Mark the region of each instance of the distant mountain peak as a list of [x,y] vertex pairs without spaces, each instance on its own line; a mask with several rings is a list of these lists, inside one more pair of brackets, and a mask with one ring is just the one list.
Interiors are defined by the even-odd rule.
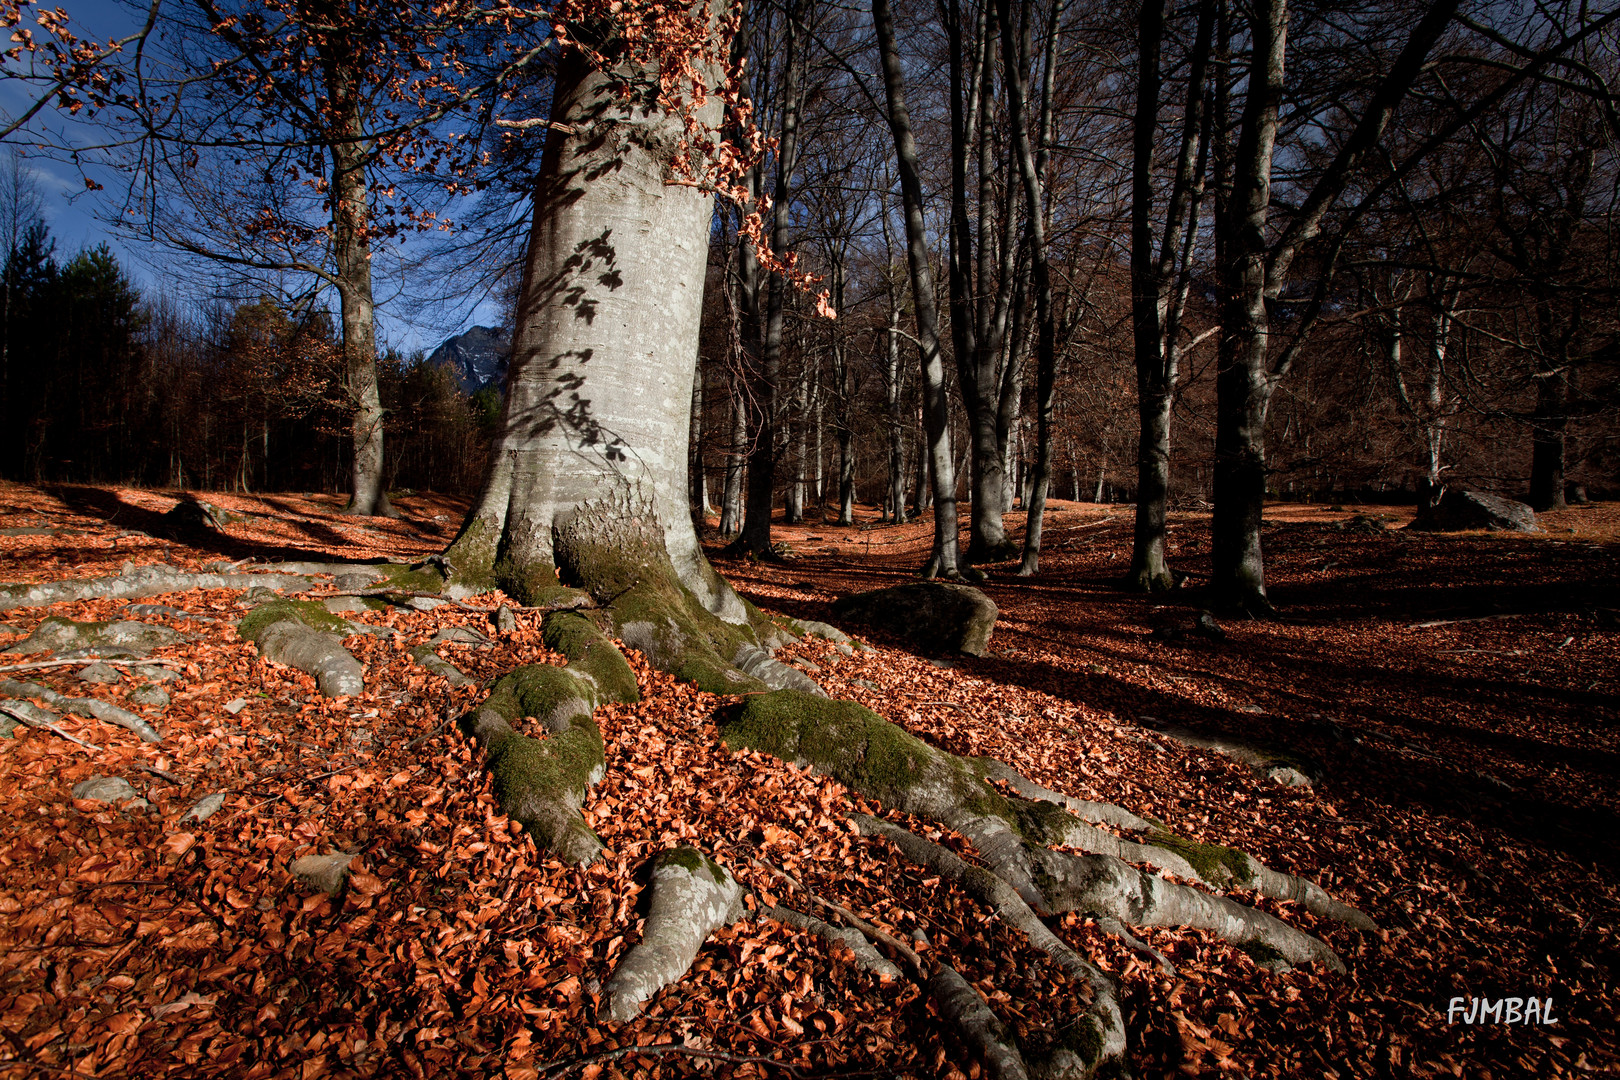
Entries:
[[430,363],[450,369],[462,391],[470,395],[491,385],[502,388],[511,354],[511,332],[501,327],[474,326],[465,332],[448,338],[437,347],[428,358]]

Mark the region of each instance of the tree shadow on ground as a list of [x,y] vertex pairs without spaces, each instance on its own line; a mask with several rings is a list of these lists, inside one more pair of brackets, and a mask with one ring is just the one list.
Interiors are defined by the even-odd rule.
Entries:
[[[246,559],[330,561],[331,549],[303,545],[264,543],[222,533],[189,532],[182,538],[170,536],[164,513],[135,505],[124,500],[114,491],[97,487],[75,485],[52,488],[51,493],[75,512],[102,520],[107,524],[161,538],[170,538],[184,545],[234,560]],[[300,514],[297,526],[308,538],[312,545],[326,543],[339,550],[353,545],[353,541],[329,525]],[[363,562],[386,560],[357,560]]]

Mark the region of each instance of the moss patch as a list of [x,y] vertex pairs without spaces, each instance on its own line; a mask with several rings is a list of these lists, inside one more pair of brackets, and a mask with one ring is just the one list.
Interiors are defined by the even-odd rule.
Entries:
[[346,621],[328,611],[320,601],[277,599],[260,605],[251,610],[237,625],[237,634],[242,640],[256,642],[265,630],[274,623],[289,620],[296,621],[316,630],[347,635],[353,632]]
[[542,636],[546,645],[568,658],[569,666],[595,679],[599,701],[639,702],[639,689],[634,673],[623,655],[591,620],[576,612],[557,612],[547,617],[542,628]]
[[662,853],[657,858],[655,867],[676,866],[695,876],[705,872],[717,885],[724,886],[727,880],[724,869],[704,853],[690,846],[681,846]]
[[499,527],[489,519],[475,517],[466,522],[457,537],[445,552],[445,556],[453,570],[451,579],[456,583],[476,589],[487,589],[495,585],[493,569],[500,535]]
[[545,602],[544,598],[562,588],[556,569],[549,563],[519,563],[504,555],[493,564],[490,578],[493,584],[526,605],[539,606]]
[[1143,843],[1170,851],[1184,858],[1206,883],[1218,886],[1229,884],[1244,886],[1252,881],[1247,854],[1225,846],[1202,843],[1184,838],[1168,831],[1158,831],[1143,839]]
[[394,588],[409,591],[441,592],[445,585],[445,577],[430,564],[415,568],[405,564],[387,563],[375,565],[376,569],[385,575],[385,580],[376,584],[373,588]]
[[798,690],[783,690],[748,697],[722,732],[727,746],[749,748],[790,761],[804,761],[863,794],[908,811],[936,816],[979,803],[988,803],[994,798],[961,760],[938,751],[868,709],[851,701],[822,699]]

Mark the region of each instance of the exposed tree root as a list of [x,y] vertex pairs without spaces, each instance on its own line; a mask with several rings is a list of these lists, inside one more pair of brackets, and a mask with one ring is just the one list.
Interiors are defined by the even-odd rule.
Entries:
[[1080,1040],[1090,1052],[1086,1067],[1089,1071],[1106,1061],[1122,1058],[1125,1046],[1125,1031],[1114,982],[1061,939],[1035,913],[1012,886],[990,871],[969,863],[951,851],[897,825],[859,813],[853,817],[863,834],[883,837],[893,842],[907,858],[953,881],[996,912],[1002,919],[1025,934],[1033,945],[1051,957],[1068,975],[1091,989],[1090,1035]]
[[364,666],[341,645],[342,637],[352,632],[350,625],[313,601],[274,600],[253,609],[237,626],[238,636],[255,644],[261,657],[293,667],[315,677],[321,693],[327,697],[353,696],[364,692]]
[[850,948],[857,966],[885,982],[895,981],[903,977],[901,970],[874,948],[867,936],[853,927],[837,927],[818,918],[778,905],[762,907],[762,914],[777,921],[814,934],[830,944]]
[[640,942],[628,953],[603,988],[608,1017],[623,1023],[637,1016],[643,1004],[660,990],[684,975],[709,934],[743,915],[742,888],[731,872],[694,848],[682,847],[660,854],[653,863],[651,907]]
[[133,713],[99,699],[67,696],[43,685],[6,679],[0,681],[0,697],[12,699],[36,699],[65,712],[88,716],[130,730],[146,743],[161,743],[161,735],[148,721]]
[[458,668],[438,655],[432,643],[425,643],[410,649],[410,655],[416,663],[433,673],[445,679],[450,685],[460,687],[478,685],[478,681],[468,676]]
[[1050,802],[1061,806],[1085,821],[1095,824],[1105,824],[1128,831],[1145,832],[1155,828],[1150,822],[1116,805],[1084,800],[1058,792],[1035,783],[1007,764],[995,758],[983,757],[974,760],[975,767],[980,768],[986,779],[1005,783],[1016,793],[1029,800]]
[[119,576],[43,583],[0,586],[0,611],[43,606],[61,602],[103,598],[130,599],[196,589],[245,589],[260,586],[278,590],[308,588],[308,577],[289,574],[225,573],[192,573],[162,564],[134,567],[126,564],[125,572]]
[[[568,667],[534,665],[522,667],[501,678],[479,708],[461,719],[461,727],[482,745],[503,812],[526,827],[539,846],[576,865],[589,864],[601,852],[601,841],[579,813],[587,789],[601,778],[604,767],[602,736],[591,714],[600,703],[637,701],[639,694],[634,673],[612,642],[590,620],[574,612],[550,615],[543,626],[545,643],[568,658]],[[519,733],[515,727],[523,716],[534,716],[551,734],[543,740]]]
[[1016,1045],[1000,1020],[971,985],[950,965],[941,963],[929,981],[928,989],[943,1019],[949,1021],[976,1050],[991,1080],[1028,1080],[1030,1074]]

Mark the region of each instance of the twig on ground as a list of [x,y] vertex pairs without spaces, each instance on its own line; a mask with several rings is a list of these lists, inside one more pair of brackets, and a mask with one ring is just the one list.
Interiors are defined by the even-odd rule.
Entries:
[[131,660],[119,659],[77,658],[73,659],[41,661],[12,665],[0,666],[0,672],[22,671],[65,666],[84,665],[92,663],[131,667],[144,666],[158,666],[178,669],[184,667],[182,662],[166,658],[155,658]]
[[1544,614],[1552,614],[1548,612],[1517,612],[1438,620],[1409,624],[1407,629],[1426,629],[1449,625],[1507,619]]
[[0,712],[11,716],[28,726],[49,731],[70,742],[90,750],[104,752],[105,748],[81,740],[67,732],[54,723],[32,716],[27,711],[13,707],[16,703],[9,701],[0,701]]

